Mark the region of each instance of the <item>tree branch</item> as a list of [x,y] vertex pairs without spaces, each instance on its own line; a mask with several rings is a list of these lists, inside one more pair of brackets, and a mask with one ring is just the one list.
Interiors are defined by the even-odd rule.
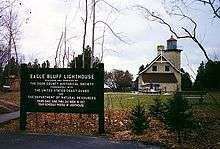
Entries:
[[108,28],[115,37],[122,42],[127,44],[129,44],[125,41],[113,31],[113,30],[106,22],[102,21],[96,21],[95,24],[100,23],[102,23],[108,27]]
[[63,36],[63,31],[62,33],[57,47],[55,59],[55,66],[58,67],[57,58],[58,58],[58,54],[60,47]]
[[[189,30],[183,27],[181,27],[184,31],[187,34],[185,35],[180,35],[175,31],[174,30],[169,23],[165,21],[166,20],[158,15],[155,15],[155,13],[150,11],[150,10],[142,6],[138,5],[134,7],[138,8],[139,10],[143,10],[154,19],[150,21],[158,21],[159,23],[164,25],[168,27],[171,33],[173,33],[176,37],[176,38],[180,39],[184,38],[191,39],[197,44],[204,54],[204,55],[209,62],[210,60],[210,59],[205,49],[202,45],[198,40],[196,37],[196,33],[197,23],[191,18],[190,17],[183,14],[181,10],[181,14],[173,13],[172,14],[174,15],[183,17],[191,21],[194,25],[193,31],[191,34]],[[149,20],[148,16],[147,18],[146,16],[145,18]]]
[[[188,35],[183,36],[176,33],[169,23],[167,22],[162,18],[154,14],[156,13],[152,12],[146,8],[142,6],[139,5],[135,6],[135,7],[139,9],[139,8],[146,11],[147,13],[148,14],[155,19],[149,21],[157,21],[158,20],[160,24],[162,24],[166,25],[169,29],[169,31],[175,35],[178,39],[185,38],[190,38],[190,36]],[[145,17],[145,18],[149,20],[149,18]]]
[[205,1],[207,0],[196,0],[199,2],[206,4],[208,4],[211,8],[214,14],[214,17],[218,17],[220,20],[220,11],[219,13],[220,8],[220,4],[216,5],[218,4],[215,5],[215,0],[212,1],[210,0]]
[[118,12],[120,12],[120,10],[115,7],[104,0],[98,0],[94,3],[102,2],[109,6],[110,7],[114,10]]

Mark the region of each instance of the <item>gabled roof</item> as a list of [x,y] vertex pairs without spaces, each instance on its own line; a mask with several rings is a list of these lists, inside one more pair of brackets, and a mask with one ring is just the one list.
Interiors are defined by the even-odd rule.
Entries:
[[159,54],[146,68],[142,71],[137,74],[139,75],[148,70],[157,60],[161,59],[162,56],[162,61],[165,61],[169,63],[177,72],[181,73],[181,71],[174,66],[170,61],[163,56],[164,55]]
[[174,74],[172,73],[144,73],[142,76],[142,78],[144,83],[176,83],[178,82]]

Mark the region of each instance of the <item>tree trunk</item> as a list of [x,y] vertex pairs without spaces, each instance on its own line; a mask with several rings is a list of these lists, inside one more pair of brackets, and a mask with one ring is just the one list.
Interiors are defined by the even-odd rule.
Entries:
[[87,30],[87,26],[88,14],[88,4],[87,0],[85,0],[86,4],[86,12],[84,25],[84,29],[83,42],[83,47],[82,45],[84,51],[85,47],[85,43]]
[[91,69],[93,67],[94,53],[94,46],[95,38],[94,40],[95,36],[95,23],[96,25],[95,20],[95,8],[96,2],[97,1],[93,0],[93,11],[92,9],[93,13],[92,26],[92,40],[91,55]]

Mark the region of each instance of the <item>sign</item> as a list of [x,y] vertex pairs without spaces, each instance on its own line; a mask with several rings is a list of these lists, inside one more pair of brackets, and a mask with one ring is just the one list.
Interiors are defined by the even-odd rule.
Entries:
[[99,114],[99,129],[100,133],[104,133],[104,65],[100,64],[97,68],[88,69],[54,68],[27,68],[26,65],[22,65],[21,70],[21,119],[20,124],[21,130],[25,130],[26,122],[26,112],[45,112],[68,113],[88,113]]

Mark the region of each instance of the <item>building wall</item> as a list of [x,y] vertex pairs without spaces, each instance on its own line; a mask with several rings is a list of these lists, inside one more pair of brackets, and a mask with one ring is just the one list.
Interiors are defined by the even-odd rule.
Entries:
[[[160,86],[161,91],[164,92],[173,92],[177,91],[178,87],[178,83],[158,83]],[[138,79],[138,90],[140,91],[142,91],[147,90],[141,86],[146,84],[143,82],[141,75]]]
[[165,57],[178,69],[180,69],[181,64],[181,60],[180,51],[169,51],[165,50],[163,54],[164,54],[164,58]]
[[181,91],[181,73],[175,72],[174,71],[174,75],[175,75],[178,82],[177,83],[178,86],[177,87],[178,91]]
[[[177,80],[177,83],[160,83],[160,86],[163,92],[166,89],[167,92],[181,91],[181,74],[175,69],[167,62],[162,61],[162,64],[160,60],[158,61],[157,61],[146,71],[143,73],[174,73],[175,76]],[[169,50],[164,50],[164,46],[161,46],[161,45],[157,47],[158,55],[162,53],[163,56],[168,60],[179,70],[180,70],[181,66],[181,51],[179,50],[167,51]],[[144,83],[140,74],[138,82],[138,87],[141,91],[142,89],[141,85],[144,85]],[[170,71],[165,71],[165,67],[166,65],[170,66]],[[157,71],[152,71],[152,67],[155,66],[157,66]]]
[[177,90],[178,86],[178,84],[176,83],[160,83],[160,86],[162,90],[162,92],[175,92]]
[[[162,54],[164,54],[164,58],[165,56],[176,68],[180,70],[181,66],[181,52],[179,51],[168,51],[164,50],[166,51]],[[176,77],[177,81],[178,81],[177,86],[178,84],[177,89],[179,91],[181,91],[181,74],[175,70],[173,71],[172,71]]]
[[[164,62],[162,63],[158,61],[159,62],[156,62],[146,71],[143,73],[174,73],[175,76],[178,82],[176,83],[159,83],[162,90],[162,91],[173,92],[179,90],[177,91],[181,91],[181,74],[174,69],[168,62]],[[141,75],[139,75],[138,82],[138,89],[139,91],[143,90],[142,85],[145,85],[145,83],[144,83]],[[168,65],[170,66],[170,71],[165,71],[165,66]],[[155,66],[157,66],[157,71],[152,71],[152,67]]]
[[[145,72],[143,73],[171,73],[177,71],[171,66],[170,65],[168,62],[162,62],[162,64],[159,60],[158,62],[156,62]],[[152,71],[152,66],[157,66],[157,71]],[[170,66],[170,71],[165,71],[165,66]]]

